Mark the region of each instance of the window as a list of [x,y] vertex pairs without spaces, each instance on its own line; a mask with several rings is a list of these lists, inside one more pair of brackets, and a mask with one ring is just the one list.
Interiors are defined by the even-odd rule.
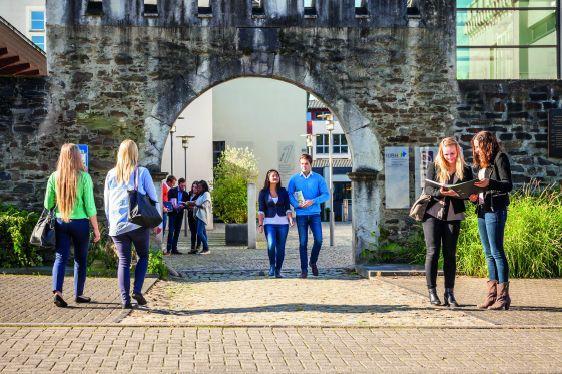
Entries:
[[205,15],[209,16],[212,15],[212,9],[210,1],[212,0],[198,0],[198,15]]
[[338,154],[344,154],[348,153],[348,146],[347,139],[344,134],[333,134],[333,153]]
[[319,154],[328,154],[329,152],[329,141],[328,134],[320,134],[316,135],[316,153]]
[[263,0],[252,0],[252,15],[264,15]]
[[213,167],[217,166],[218,162],[219,159],[222,153],[225,149],[225,141],[213,141]]
[[457,79],[556,79],[560,77],[558,57],[560,45],[557,39],[557,0],[457,0],[457,20],[456,24],[457,44]]
[[314,0],[304,0],[304,13],[305,17],[315,17],[317,13],[316,6],[316,1]]
[[158,11],[157,0],[144,0],[144,15],[158,15]]
[[31,23],[30,21],[31,27],[31,31],[44,31],[45,29],[45,12],[43,11],[31,11],[30,15],[31,19]]
[[367,0],[355,0],[355,12],[356,16],[367,16],[368,14],[367,4]]
[[45,48],[45,36],[43,35],[32,35],[31,37],[31,41],[38,47],[42,49],[43,51],[47,50]]

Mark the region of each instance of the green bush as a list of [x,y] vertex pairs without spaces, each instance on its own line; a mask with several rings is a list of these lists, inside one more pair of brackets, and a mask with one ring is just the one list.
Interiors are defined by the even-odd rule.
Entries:
[[147,273],[157,275],[161,279],[167,279],[168,275],[168,269],[164,262],[163,258],[163,254],[161,250],[152,248],[150,250],[149,256],[148,269]]
[[107,228],[100,224],[99,226],[101,235],[101,239],[96,243],[91,242],[91,246],[88,253],[88,274],[98,276],[115,276],[117,269],[118,259],[113,241],[111,239],[107,234]]
[[257,163],[255,158],[251,151],[246,148],[236,148],[227,146],[221,155],[218,163],[214,170],[214,180],[212,193],[213,207],[213,213],[221,220],[225,223],[247,223],[247,183],[250,181],[255,181],[257,173]]
[[[397,264],[423,264],[425,259],[425,245],[422,231],[418,229],[414,229],[406,239],[402,242],[390,240],[388,231],[382,229],[379,237],[377,246],[372,246],[362,251],[362,258],[370,264],[392,263]],[[373,232],[371,235],[375,235]]]
[[12,206],[0,206],[0,267],[25,267],[38,266],[42,265],[41,249],[30,245],[29,240],[33,229],[39,217],[38,213],[20,210]]
[[[512,194],[505,231],[504,245],[509,267],[510,276],[520,278],[546,278],[562,276],[562,191],[549,187],[542,187],[536,183],[532,183]],[[466,220],[462,224],[457,253],[458,272],[468,275],[483,277],[487,276],[487,269],[478,232],[477,218],[470,210]]]

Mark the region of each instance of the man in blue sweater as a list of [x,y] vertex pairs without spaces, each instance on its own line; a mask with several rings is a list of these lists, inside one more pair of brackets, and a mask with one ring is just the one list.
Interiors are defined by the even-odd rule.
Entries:
[[296,218],[299,236],[299,245],[301,265],[301,278],[307,278],[308,272],[308,255],[307,251],[308,237],[308,228],[310,227],[314,238],[314,242],[311,253],[310,262],[310,266],[314,276],[318,276],[318,271],[317,262],[322,243],[322,230],[320,214],[321,211],[320,204],[329,200],[330,193],[325,179],[319,174],[312,172],[312,157],[306,153],[300,156],[300,162],[301,172],[292,176],[288,185],[288,191],[291,205],[296,209]]

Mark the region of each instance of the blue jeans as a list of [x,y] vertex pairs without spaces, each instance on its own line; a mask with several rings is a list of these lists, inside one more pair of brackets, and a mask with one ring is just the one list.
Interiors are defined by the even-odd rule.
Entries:
[[280,272],[284,261],[285,255],[285,247],[288,234],[289,230],[289,225],[283,224],[266,224],[264,227],[264,231],[267,242],[268,252],[270,267],[275,267],[276,272]]
[[142,289],[148,266],[150,232],[149,228],[142,227],[126,233],[111,237],[117,249],[119,259],[118,266],[118,282],[121,293],[123,304],[130,303],[130,276],[131,248],[134,244],[138,259],[135,269],[135,275],[133,293],[142,293]]
[[71,220],[67,223],[63,222],[62,219],[57,219],[55,225],[56,251],[56,256],[52,271],[52,290],[62,292],[66,264],[69,258],[71,241],[74,247],[74,289],[75,297],[83,295],[87,269],[87,258],[89,243],[89,219],[81,219]]
[[314,240],[310,258],[310,265],[316,265],[322,244],[322,227],[320,214],[315,214],[313,215],[302,215],[296,217],[297,225],[299,236],[299,246],[301,266],[302,272],[307,273],[308,267],[308,255],[307,251],[308,239],[308,229],[310,226]]
[[507,215],[507,209],[495,212],[487,212],[479,215],[478,222],[479,234],[483,247],[488,269],[489,279],[498,281],[500,283],[508,282],[508,272],[509,272],[507,260],[504,249],[504,232]]
[[167,221],[168,216],[166,212],[163,212],[162,215],[162,220],[163,218],[162,225],[162,233],[163,235],[166,229]]
[[197,224],[197,238],[198,242],[200,240],[202,244],[203,248],[203,250],[208,250],[208,239],[206,229],[206,225],[203,221],[198,218],[196,218]]
[[166,251],[168,252],[173,251],[173,252],[177,251],[177,246],[182,225],[183,221],[183,211],[177,213],[168,215],[169,223],[169,227],[168,231]]

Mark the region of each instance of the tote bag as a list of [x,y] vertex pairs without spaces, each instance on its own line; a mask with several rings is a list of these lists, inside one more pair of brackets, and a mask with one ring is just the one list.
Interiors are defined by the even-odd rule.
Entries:
[[155,204],[148,195],[140,193],[138,190],[138,168],[135,168],[134,177],[134,190],[128,191],[129,202],[128,221],[132,223],[143,227],[152,228],[157,227],[162,222],[162,218],[156,208]]
[[30,244],[34,246],[38,246],[42,247],[51,248],[55,247],[55,208],[50,210],[44,209],[40,216],[40,217],[32,232],[30,239]]

